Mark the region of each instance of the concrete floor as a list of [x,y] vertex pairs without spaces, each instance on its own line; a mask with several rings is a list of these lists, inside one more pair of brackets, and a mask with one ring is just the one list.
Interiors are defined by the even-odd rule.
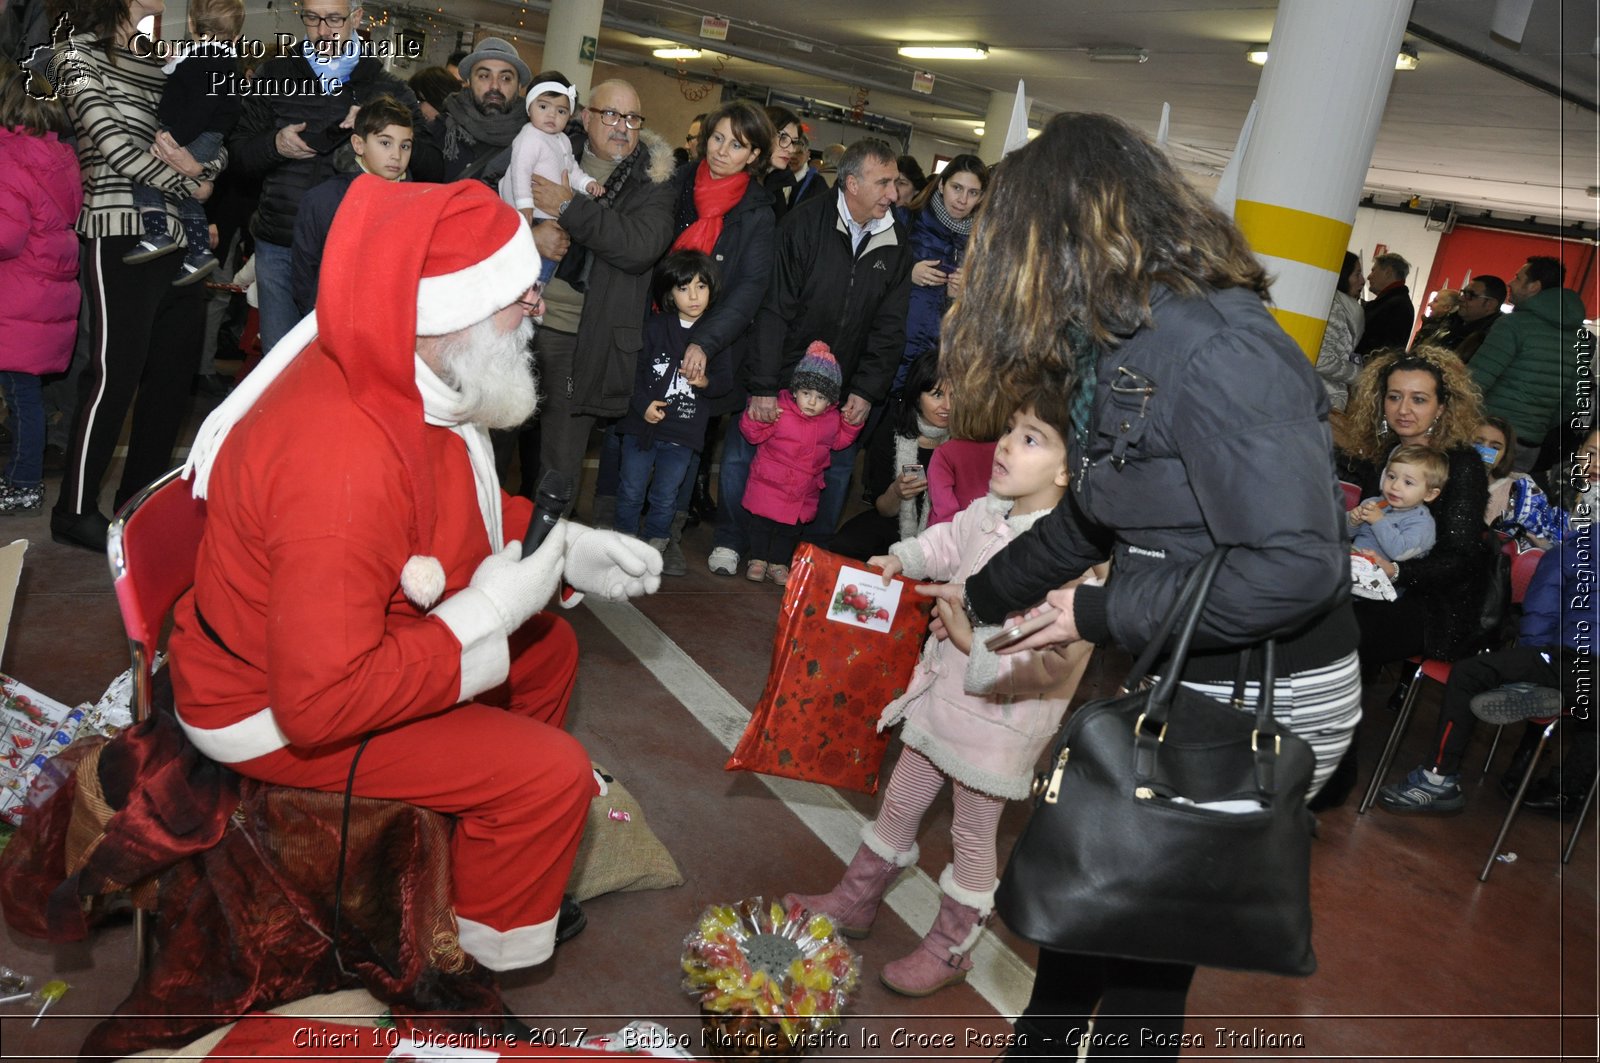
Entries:
[[[1202,969],[1194,980],[1186,1032],[1204,1041],[1184,1058],[1272,1059],[1594,1059],[1597,1041],[1597,826],[1592,818],[1570,866],[1559,863],[1566,834],[1557,820],[1524,815],[1506,843],[1519,856],[1481,885],[1476,876],[1506,806],[1492,775],[1481,785],[1469,774],[1470,807],[1454,819],[1401,819],[1376,810],[1359,818],[1352,802],[1322,816],[1312,867],[1318,973],[1301,980]],[[506,1000],[534,1025],[616,1029],[631,1018],[655,1019],[699,1045],[699,1018],[678,983],[681,943],[706,903],[830,887],[841,867],[839,833],[874,811],[876,798],[724,772],[726,736],[711,732],[719,706],[747,713],[764,683],[781,592],[706,571],[711,529],[700,526],[685,539],[692,572],[632,607],[572,611],[583,655],[570,729],[636,795],[687,879],[680,889],[609,895],[587,903],[589,927],[541,968],[504,979]],[[818,1057],[990,1058],[1026,993],[1036,952],[997,924],[971,982],[917,1002],[895,996],[875,978],[880,965],[909,951],[932,918],[927,878],[907,878],[892,897],[919,925],[887,910],[861,946],[865,975],[838,1042],[817,1050]],[[32,539],[3,670],[68,704],[95,698],[128,661],[104,557],[50,542],[46,517],[5,519],[0,539]],[[81,945],[55,947],[3,932],[0,962],[39,977],[64,977],[73,989],[34,1029],[18,1005],[0,1005],[0,1056],[10,1059],[71,1058],[96,1016],[114,1008],[133,982],[129,929],[121,925]],[[1371,690],[1360,738],[1363,788],[1392,722],[1385,688]],[[924,829],[921,873],[935,880],[949,857],[949,802],[943,798]],[[1438,692],[1429,690],[1395,765],[1397,773],[1417,761],[1428,737]],[[1127,659],[1101,652],[1092,662],[1080,698],[1110,690]],[[1015,803],[1002,822],[1002,861],[1027,813]],[[1263,1034],[1301,1034],[1300,1047],[1251,1047]],[[951,1034],[954,1045],[904,1044],[906,1038]],[[832,846],[807,824],[833,819]]]

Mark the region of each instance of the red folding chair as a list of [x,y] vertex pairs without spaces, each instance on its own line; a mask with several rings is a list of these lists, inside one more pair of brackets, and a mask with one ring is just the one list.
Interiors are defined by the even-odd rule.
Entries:
[[[196,557],[204,528],[205,501],[194,497],[176,468],[144,488],[124,505],[108,530],[107,549],[115,592],[131,651],[133,687],[133,715],[136,722],[148,718],[152,704],[152,677],[162,628],[174,605],[193,583]],[[134,918],[135,956],[140,970],[147,968],[149,960],[149,913],[136,906]]]
[[[1408,659],[1415,667],[1406,695],[1359,808],[1358,815],[1365,813],[1375,800],[1409,724],[1424,677],[1447,685],[1452,667],[1451,662],[1417,656]],[[1517,557],[1512,564],[1511,597],[1513,605],[1520,605],[1543,551],[1531,551]]]
[[1339,481],[1339,486],[1343,492],[1346,511],[1354,508],[1360,503],[1362,496],[1360,486],[1344,481]]

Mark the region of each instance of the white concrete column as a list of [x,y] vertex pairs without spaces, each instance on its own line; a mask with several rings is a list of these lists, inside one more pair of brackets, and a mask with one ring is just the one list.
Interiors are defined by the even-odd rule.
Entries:
[[541,65],[543,70],[559,70],[576,86],[580,103],[586,103],[591,85],[594,61],[582,59],[583,38],[587,37],[598,41],[604,0],[553,0],[550,10]]
[[990,97],[984,124],[984,134],[980,142],[977,154],[985,163],[991,166],[1000,161],[1004,154],[1006,135],[1018,95],[1014,92],[993,92]]
[[1395,69],[1395,62],[1413,0],[1366,0],[1358,5],[1321,0],[1281,0],[1256,98],[1260,109],[1240,168],[1235,220],[1275,280],[1272,290],[1274,316],[1311,359],[1317,354]]

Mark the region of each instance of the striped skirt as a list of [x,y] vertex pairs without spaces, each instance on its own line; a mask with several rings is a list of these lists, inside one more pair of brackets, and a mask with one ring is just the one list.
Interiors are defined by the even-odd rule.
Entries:
[[[1351,743],[1361,716],[1361,682],[1358,655],[1353,653],[1324,667],[1278,677],[1274,685],[1274,716],[1284,726],[1309,744],[1315,756],[1315,769],[1307,800],[1316,795],[1332,774]],[[1223,702],[1229,702],[1233,695],[1233,683],[1188,683],[1184,686]],[[1260,683],[1250,681],[1245,688],[1245,704],[1254,707],[1259,696]]]

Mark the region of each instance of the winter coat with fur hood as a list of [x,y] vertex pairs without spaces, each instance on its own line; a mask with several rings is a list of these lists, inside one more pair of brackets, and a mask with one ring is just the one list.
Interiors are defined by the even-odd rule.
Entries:
[[[1039,756],[1056,733],[1094,647],[1085,641],[1066,647],[998,656],[983,644],[1001,630],[997,625],[974,628],[970,657],[949,641],[929,637],[904,695],[887,705],[879,719],[879,730],[903,721],[901,741],[925,755],[943,773],[973,789],[1009,800],[1026,798]],[[1011,516],[1012,502],[990,494],[973,502],[953,519],[893,545],[889,551],[901,560],[905,577],[920,580],[963,581],[1049,510]]]
[[85,196],[77,156],[53,131],[39,137],[14,129],[0,129],[0,336],[0,369],[38,374],[59,372],[67,368],[76,336],[80,291],[78,282],[79,244],[74,227]]
[[[573,413],[608,418],[621,416],[628,411],[648,311],[653,269],[673,239],[674,160],[669,146],[656,134],[641,129],[636,162],[613,203],[576,195],[558,219],[575,247],[586,249],[591,256],[570,379]],[[583,160],[584,137],[574,137],[574,156]],[[545,388],[562,386],[558,381],[542,382]]]

